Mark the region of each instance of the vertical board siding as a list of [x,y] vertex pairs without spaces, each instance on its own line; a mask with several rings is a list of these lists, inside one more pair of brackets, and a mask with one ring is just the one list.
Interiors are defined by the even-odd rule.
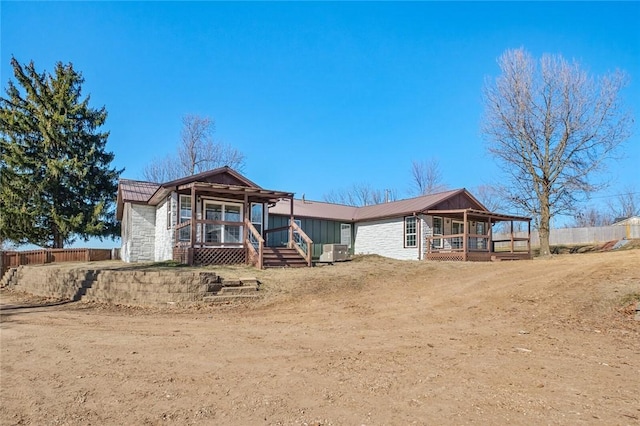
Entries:
[[[317,260],[322,252],[322,244],[340,244],[340,224],[348,222],[335,221],[312,218],[295,218],[301,221],[301,229],[313,240],[313,250],[312,257]],[[269,234],[268,246],[280,246],[285,245],[288,239],[287,231],[282,231]],[[289,217],[271,214],[269,217],[269,225],[268,229],[279,228],[279,227],[288,226]],[[353,229],[354,227],[352,223],[352,246],[351,253],[353,253]]]

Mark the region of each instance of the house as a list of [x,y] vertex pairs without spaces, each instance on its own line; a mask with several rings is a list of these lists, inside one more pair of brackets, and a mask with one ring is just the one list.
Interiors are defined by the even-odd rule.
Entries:
[[[258,267],[295,264],[311,265],[311,241],[293,220],[293,193],[264,189],[227,166],[161,184],[123,179],[119,181],[116,206],[116,217],[121,223],[121,258],[127,262],[164,261],[173,259],[184,263],[197,265],[250,263]],[[285,248],[267,249],[264,244],[264,237],[270,233],[266,228],[269,205],[290,200],[290,223],[287,227]]]
[[611,225],[616,226],[623,226],[636,225],[640,225],[640,216],[629,216],[631,217],[623,218],[616,218],[613,224]]
[[496,242],[492,237],[492,226],[499,222],[523,221],[530,225],[530,218],[490,212],[464,188],[371,206],[357,207],[294,198],[294,193],[264,189],[227,166],[165,183],[154,183],[121,179],[118,188],[116,213],[122,229],[121,258],[127,262],[175,260],[192,265],[249,263],[259,267],[309,265],[320,256],[323,244],[346,244],[352,254],[377,254],[399,259],[455,260],[487,260],[505,258],[515,259],[530,258],[529,238],[515,238],[513,231],[508,239]]
[[[513,230],[513,222],[526,222],[530,232],[530,218],[490,212],[466,189],[457,189],[403,200],[361,207],[354,207],[321,202],[294,199],[295,219],[300,227],[314,242],[314,258],[319,257],[318,249],[324,244],[347,244],[352,254],[376,254],[397,259],[416,260],[460,260],[523,259],[531,257],[529,237],[515,237],[512,231],[508,239],[497,241],[492,238],[492,229],[497,222],[508,222]],[[282,225],[287,217],[287,202],[281,201],[269,209],[269,225]]]

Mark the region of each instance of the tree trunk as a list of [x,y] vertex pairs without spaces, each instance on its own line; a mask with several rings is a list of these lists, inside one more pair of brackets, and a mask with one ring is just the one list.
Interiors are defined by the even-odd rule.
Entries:
[[550,213],[549,198],[548,194],[543,194],[540,198],[540,212],[539,229],[540,251],[540,256],[546,256],[550,255],[550,245],[549,241],[550,231]]
[[65,248],[64,247],[64,237],[59,232],[55,231],[54,232],[54,236],[52,248],[57,249]]

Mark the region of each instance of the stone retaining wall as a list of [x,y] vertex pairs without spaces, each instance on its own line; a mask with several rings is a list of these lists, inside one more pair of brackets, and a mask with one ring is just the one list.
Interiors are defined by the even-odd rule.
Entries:
[[191,304],[204,301],[205,296],[209,302],[222,290],[242,288],[249,291],[256,291],[258,282],[254,279],[244,279],[244,281],[225,281],[214,272],[206,271],[131,271],[80,269],[65,270],[38,265],[39,266],[22,266],[15,270],[5,284],[13,289],[44,297],[67,300],[105,302],[128,305],[149,306],[167,306]]

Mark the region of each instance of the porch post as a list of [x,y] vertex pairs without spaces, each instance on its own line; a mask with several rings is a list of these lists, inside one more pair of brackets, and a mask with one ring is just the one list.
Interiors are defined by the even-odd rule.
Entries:
[[290,199],[290,214],[289,231],[289,235],[288,248],[293,248],[293,233],[294,213],[294,200],[293,195]]
[[196,241],[196,230],[197,226],[195,222],[197,217],[196,208],[196,193],[195,186],[196,185],[192,184],[191,189],[191,225],[190,246],[188,249],[188,261],[189,265],[193,265],[194,261],[194,252]]
[[467,243],[468,237],[468,221],[467,210],[464,210],[463,217],[463,261],[467,261],[468,241]]
[[531,237],[531,222],[532,221],[528,220],[528,238],[527,243],[528,255],[530,259],[531,257],[531,241],[530,243]]
[[251,209],[250,204],[248,199],[248,195],[245,191],[244,196],[244,205],[243,209],[244,211],[243,216],[243,225],[241,226],[242,230],[242,241],[245,251],[245,264],[248,264],[249,260],[249,256],[248,253],[249,249],[248,245],[250,244],[249,235],[249,230],[244,224],[248,221],[250,224],[251,220]]
[[488,222],[488,241],[487,241],[489,253],[490,255],[493,253],[494,249],[492,233],[492,219],[493,218],[489,217]]
[[514,233],[513,220],[511,220],[510,223],[510,253],[514,253]]

